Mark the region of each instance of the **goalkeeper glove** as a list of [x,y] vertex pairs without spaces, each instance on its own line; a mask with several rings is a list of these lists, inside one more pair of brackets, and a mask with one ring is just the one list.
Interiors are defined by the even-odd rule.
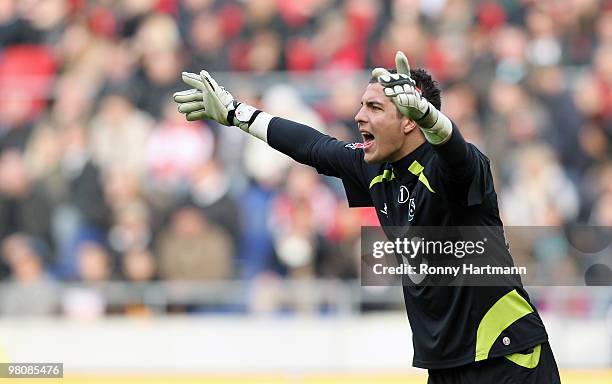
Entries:
[[403,115],[408,117],[416,123],[424,133],[425,137],[431,144],[438,145],[442,144],[448,141],[452,132],[452,124],[450,120],[422,96],[410,74],[410,68],[406,57],[403,52],[398,51],[395,58],[397,73],[393,75],[383,68],[376,68],[372,71],[372,75],[384,88],[385,95],[391,98],[399,110]]
[[[235,126],[267,142],[267,126],[272,117],[253,107],[235,100],[231,93],[217,83],[206,70],[202,70],[199,75],[187,72],[182,72],[182,81],[195,88],[174,93],[173,98],[179,104],[178,109],[180,113],[185,113],[187,121],[193,121],[205,119],[213,120],[225,126]],[[257,118],[257,124],[253,124]]]

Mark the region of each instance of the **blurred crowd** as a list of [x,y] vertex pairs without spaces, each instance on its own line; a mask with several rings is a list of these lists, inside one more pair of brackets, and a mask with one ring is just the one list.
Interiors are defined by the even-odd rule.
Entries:
[[[173,92],[187,88],[180,82],[181,71],[209,70],[237,97],[274,114],[306,123],[333,136],[350,141],[361,141],[353,119],[371,67],[392,67],[395,51],[404,50],[413,67],[426,67],[442,86],[442,110],[456,122],[465,136],[491,158],[504,224],[564,227],[575,223],[612,226],[612,2],[595,0],[485,1],[450,0],[227,0],[0,0],[0,281],[17,283],[0,298],[0,313],[107,312],[103,300],[79,289],[55,301],[53,290],[57,281],[81,282],[91,286],[108,281],[211,281],[240,278],[266,287],[278,280],[324,278],[355,279],[358,275],[360,226],[378,224],[372,209],[348,209],[340,183],[293,162],[239,131],[207,122],[186,123],[170,98]],[[248,302],[253,309],[275,307],[264,288]],[[533,261],[546,263],[546,252],[526,252]],[[254,81],[269,79],[265,87]]]

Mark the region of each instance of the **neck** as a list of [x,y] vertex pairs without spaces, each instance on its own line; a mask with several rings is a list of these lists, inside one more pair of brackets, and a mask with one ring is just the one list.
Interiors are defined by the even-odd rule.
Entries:
[[408,139],[404,144],[388,161],[391,162],[395,162],[405,157],[411,153],[425,142],[424,136],[419,132],[414,132],[413,137]]

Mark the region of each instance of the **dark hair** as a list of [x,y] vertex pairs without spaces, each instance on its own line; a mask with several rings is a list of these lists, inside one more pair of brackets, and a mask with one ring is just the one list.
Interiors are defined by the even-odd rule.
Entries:
[[[417,69],[411,69],[411,77],[415,82],[417,87],[421,90],[422,96],[426,98],[433,106],[440,110],[441,106],[441,99],[439,86],[437,81],[433,80],[430,74],[424,69],[419,68]],[[378,82],[376,78],[372,77],[368,83],[376,83]],[[397,73],[397,69],[386,69],[391,73]]]

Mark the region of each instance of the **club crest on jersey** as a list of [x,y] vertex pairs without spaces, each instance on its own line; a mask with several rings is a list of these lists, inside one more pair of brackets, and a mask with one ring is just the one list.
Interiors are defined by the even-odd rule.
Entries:
[[411,221],[414,219],[415,210],[416,206],[415,205],[415,200],[413,196],[409,201],[408,220]]
[[363,143],[350,143],[345,145],[345,148],[349,148],[354,150],[360,148],[364,148],[365,146],[365,144]]

